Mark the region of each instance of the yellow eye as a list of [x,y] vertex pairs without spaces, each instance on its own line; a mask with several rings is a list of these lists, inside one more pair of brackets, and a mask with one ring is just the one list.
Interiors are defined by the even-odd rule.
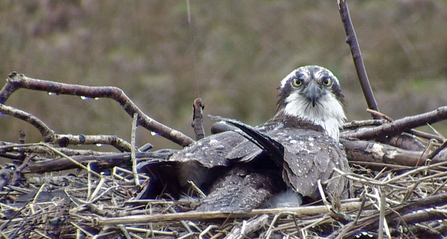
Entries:
[[303,85],[303,80],[298,78],[294,78],[296,79],[293,79],[293,86],[298,87],[302,85]]
[[322,84],[326,86],[330,86],[332,83],[332,79],[330,78],[325,78],[324,80],[323,78]]

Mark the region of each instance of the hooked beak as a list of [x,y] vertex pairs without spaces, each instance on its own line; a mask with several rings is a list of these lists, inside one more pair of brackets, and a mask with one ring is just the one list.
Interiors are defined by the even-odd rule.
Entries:
[[312,106],[315,107],[316,103],[323,93],[319,86],[314,82],[316,81],[311,81],[308,86],[305,90],[304,92],[304,96],[309,99],[312,103]]

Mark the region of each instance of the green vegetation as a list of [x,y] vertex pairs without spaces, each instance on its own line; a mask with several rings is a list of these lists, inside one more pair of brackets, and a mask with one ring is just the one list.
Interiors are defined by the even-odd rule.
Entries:
[[[191,136],[191,106],[194,99],[200,96],[206,103],[205,113],[240,119],[251,124],[259,124],[269,118],[275,111],[276,87],[281,79],[296,67],[307,64],[318,64],[329,68],[341,79],[346,101],[346,109],[349,120],[369,118],[356,75],[335,1],[262,1],[256,0],[234,1],[191,1],[191,22],[188,21],[187,1],[116,1],[62,1],[50,0],[28,1],[8,1],[0,2],[0,77],[6,78],[10,72],[16,71],[34,78],[87,85],[112,85],[122,88],[149,116]],[[447,20],[447,2],[430,0],[401,0],[397,1],[377,0],[373,1],[350,1],[350,10],[364,56],[366,65],[381,111],[395,118],[425,112],[447,104],[447,32],[444,27]],[[6,103],[36,115],[59,133],[115,134],[129,141],[131,120],[117,104],[108,100],[88,101],[66,96],[48,96],[41,92],[19,91]],[[40,141],[39,133],[25,123],[3,115],[0,119],[0,140],[18,141],[18,130],[25,130],[29,141]],[[157,148],[177,146],[167,142],[156,140],[145,130],[139,130],[138,145],[148,142],[155,143]],[[205,126],[209,128],[212,122],[208,119]],[[446,131],[441,123],[437,128]]]

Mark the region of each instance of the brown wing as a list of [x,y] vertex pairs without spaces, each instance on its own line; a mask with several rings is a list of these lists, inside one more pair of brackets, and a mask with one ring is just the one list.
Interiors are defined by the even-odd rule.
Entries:
[[[230,123],[241,129],[251,137],[256,143],[249,141],[243,142],[228,154],[229,159],[233,160],[240,157],[242,162],[249,162],[273,145],[267,145],[271,142],[282,150],[282,154],[275,154],[276,157],[271,158],[282,171],[284,182],[290,187],[304,196],[315,198],[319,198],[319,194],[317,188],[317,183],[320,179],[328,194],[338,198],[344,198],[348,197],[349,182],[346,178],[338,176],[333,169],[336,168],[346,172],[350,172],[350,168],[343,149],[337,142],[323,132],[312,128],[307,129],[304,127],[301,128],[282,126],[265,133],[260,132],[254,128],[233,120],[226,120]],[[255,145],[260,145],[263,150],[254,148]]]
[[202,139],[192,145],[185,148],[172,156],[168,161],[175,162],[179,162],[180,169],[178,175],[179,182],[181,187],[187,185],[187,181],[193,181],[197,186],[201,187],[201,185],[212,180],[214,172],[210,169],[218,167],[228,167],[230,163],[226,158],[226,155],[238,144],[246,140],[243,136],[231,131],[229,131],[209,136]]
[[337,198],[344,198],[348,197],[348,191],[349,183],[347,179],[338,175],[334,170],[335,167],[345,172],[350,172],[350,168],[344,151],[342,147],[330,137],[317,131],[289,128],[277,130],[268,133],[271,137],[279,141],[284,147],[283,179],[290,187],[304,196],[308,196],[312,198],[319,198],[317,187],[318,179],[322,182],[326,192]]

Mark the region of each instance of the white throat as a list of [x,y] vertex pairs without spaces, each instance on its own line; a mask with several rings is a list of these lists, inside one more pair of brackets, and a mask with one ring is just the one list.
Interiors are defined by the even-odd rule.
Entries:
[[330,137],[334,138],[338,143],[339,139],[339,131],[346,119],[342,105],[336,98],[333,94],[327,94],[322,96],[314,107],[297,92],[294,92],[286,98],[285,103],[284,114],[292,116],[299,117],[303,119],[311,121],[318,125],[322,126]]

